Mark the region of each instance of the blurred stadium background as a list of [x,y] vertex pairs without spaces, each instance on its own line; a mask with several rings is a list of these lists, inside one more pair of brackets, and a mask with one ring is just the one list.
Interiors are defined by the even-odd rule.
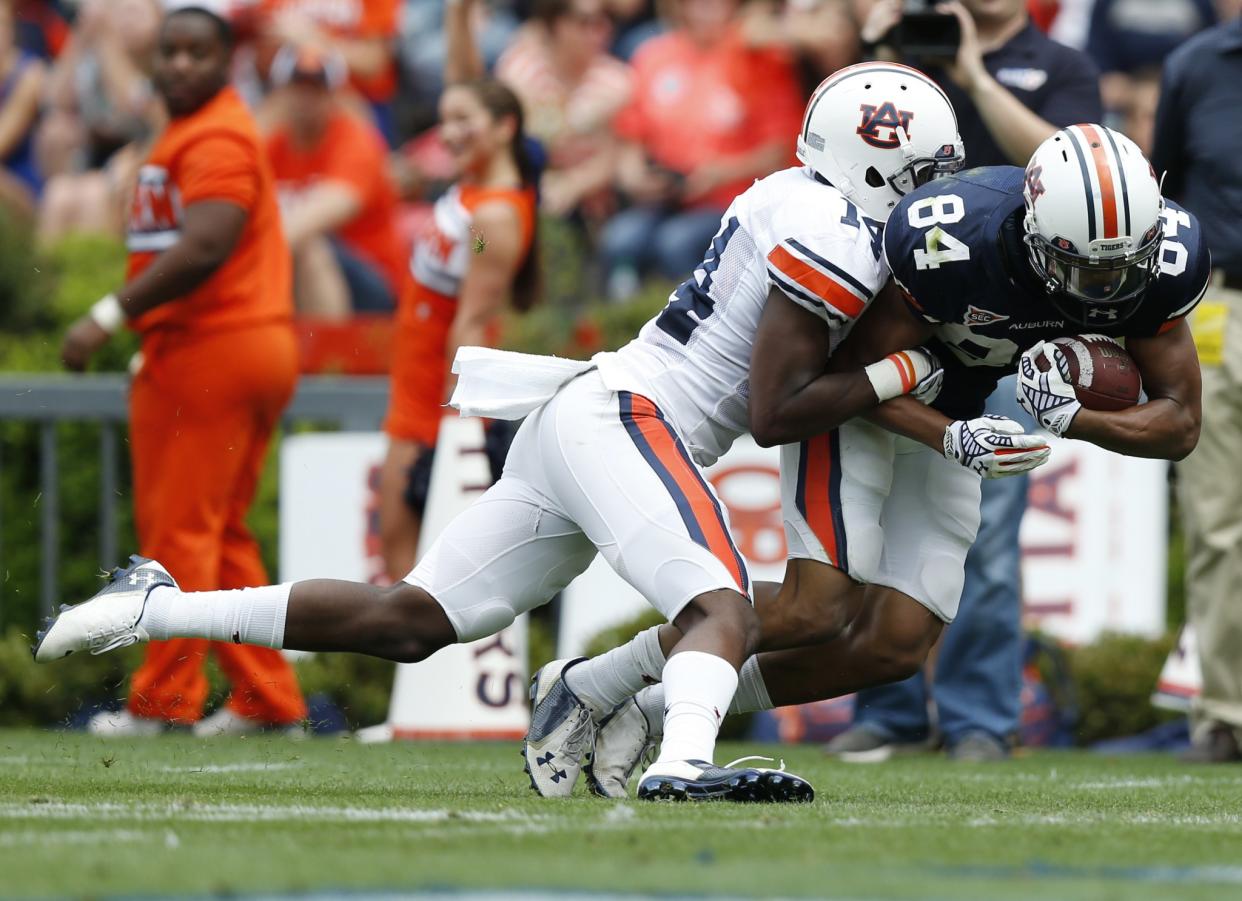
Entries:
[[[534,803],[511,751],[474,743],[369,749],[320,737],[305,745],[272,736],[208,747],[185,735],[115,745],[65,733],[122,704],[137,652],[36,669],[27,650],[32,629],[51,605],[93,594],[99,574],[135,546],[126,431],[126,374],[138,340],[118,335],[82,378],[60,374],[59,343],[68,325],[123,280],[125,216],[142,154],[167,120],[149,80],[161,8],[157,0],[5,0],[0,18],[0,728],[0,896],[75,896],[457,886],[869,897],[1221,897],[1238,890],[1239,777],[1182,768],[1173,755],[1190,742],[1184,716],[1196,682],[1188,637],[1182,531],[1171,467],[1069,447],[1031,482],[1022,533],[1023,673],[1015,758],[990,770],[955,771],[928,746],[921,755],[862,772],[829,764],[818,748],[851,724],[851,697],[729,723],[731,739],[804,744],[781,754],[816,778],[827,808],[808,812],[634,811]],[[626,342],[700,258],[723,208],[752,178],[789,165],[803,99],[826,74],[876,52],[866,24],[884,19],[881,0],[482,0],[470,4],[473,31],[488,68],[517,91],[546,163],[540,186],[541,301],[529,314],[505,313],[499,332],[507,348],[581,358]],[[301,382],[265,468],[250,521],[272,575],[385,579],[376,497],[396,310],[351,293],[344,306],[296,296]],[[234,82],[270,130],[291,116],[268,71],[276,46],[298,44],[341,55],[352,71],[332,100],[364,124],[386,147],[385,181],[398,200],[392,235],[406,255],[453,176],[435,121],[443,81],[445,0],[239,0],[228,10],[238,38]],[[305,657],[294,662],[317,737],[388,723],[401,735],[521,733],[525,675],[552,657],[612,647],[651,621],[633,601],[604,580],[537,613],[495,662],[485,655],[403,675],[409,691],[454,680],[479,701],[439,700],[412,711],[393,699],[394,666],[350,655]],[[1105,121],[1151,151],[1164,61],[1187,38],[1239,15],[1238,0],[1028,0],[1032,27],[1085,54],[1097,71]],[[784,553],[773,457],[747,445],[714,472],[753,565],[778,577]],[[715,133],[674,153],[662,144],[649,97],[723,77],[734,89],[727,99],[685,93],[681,115],[721,119]],[[441,465],[430,496],[459,497],[466,475]],[[1003,83],[1028,86],[1046,76],[1035,64]],[[227,695],[223,677],[212,668],[209,711]],[[635,177],[623,158],[637,147],[649,169]],[[709,50],[693,53],[695,29],[715,29]],[[246,858],[246,847],[271,849],[271,868]],[[1007,0],[965,0],[973,13]]]

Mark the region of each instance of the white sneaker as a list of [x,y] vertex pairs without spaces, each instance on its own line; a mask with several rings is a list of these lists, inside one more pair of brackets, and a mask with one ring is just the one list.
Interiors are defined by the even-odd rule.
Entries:
[[240,715],[227,707],[223,707],[194,724],[191,731],[194,736],[200,738],[209,738],[225,736],[240,736],[266,732],[287,734],[292,737],[305,733],[300,723],[275,725]]
[[75,606],[62,606],[58,615],[45,621],[46,628],[38,632],[36,644],[32,650],[35,661],[46,662],[62,658],[76,651],[87,650],[96,655],[149,639],[149,635],[139,624],[149,592],[155,587],[167,585],[176,588],[176,582],[158,562],[134,555],[128,568],[113,570],[106,586],[89,600]]
[[734,764],[753,758],[745,758],[722,767],[700,760],[655,762],[640,778],[637,797],[643,800],[707,801],[724,800],[739,802],[811,802],[814,798],[814,790],[807,780],[785,771],[760,768],[735,768]]
[[167,731],[169,725],[163,720],[136,716],[127,709],[117,711],[102,711],[91,717],[86,726],[86,731],[92,735],[109,738],[142,737],[151,737]]
[[593,746],[595,730],[590,711],[566,685],[563,674],[570,666],[586,658],[555,660],[541,668],[533,678],[530,693],[532,708],[531,723],[523,744],[524,767],[534,790],[543,797],[569,797],[582,769],[583,759]]
[[601,797],[624,799],[628,797],[628,783],[634,771],[648,753],[654,750],[655,744],[648,721],[634,699],[630,698],[620,704],[597,726],[594,748],[591,759],[584,768],[588,786],[593,793]]

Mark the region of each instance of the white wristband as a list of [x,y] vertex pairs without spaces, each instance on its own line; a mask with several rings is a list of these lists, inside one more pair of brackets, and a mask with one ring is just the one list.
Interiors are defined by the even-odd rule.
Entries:
[[127,317],[115,294],[109,294],[93,304],[89,311],[89,316],[101,329],[109,334],[113,334],[125,324]]
[[922,376],[918,373],[916,365],[910,354],[903,350],[889,355],[882,360],[867,366],[864,370],[880,403],[905,394],[912,390]]

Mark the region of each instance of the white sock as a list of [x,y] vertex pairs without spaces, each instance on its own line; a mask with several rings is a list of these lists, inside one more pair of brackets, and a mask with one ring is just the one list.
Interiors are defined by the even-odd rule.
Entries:
[[[728,710],[729,714],[748,713],[772,709],[773,705],[755,655],[746,660],[738,676],[738,686]],[[635,697],[635,702],[647,720],[650,737],[657,740],[662,739],[664,726],[665,693],[663,685],[653,685],[642,690]]]
[[658,634],[660,627],[654,626],[640,633],[628,643],[598,656],[574,665],[565,674],[566,685],[591,709],[594,718],[598,721],[608,714],[619,704],[644,688],[660,681],[666,660],[660,645]]
[[196,638],[280,648],[283,643],[287,606],[293,582],[279,585],[218,591],[182,592],[170,586],[160,586],[150,591],[140,623],[153,640],[162,640],[179,637]]
[[712,762],[719,725],[738,685],[738,676],[732,665],[720,657],[703,652],[687,651],[673,655],[667,662],[663,672],[665,702],[664,737],[658,762],[696,760]]

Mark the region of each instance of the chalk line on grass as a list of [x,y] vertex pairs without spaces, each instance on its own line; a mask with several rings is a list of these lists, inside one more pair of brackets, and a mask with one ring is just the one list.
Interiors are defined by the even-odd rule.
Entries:
[[205,764],[159,767],[158,772],[173,774],[222,774],[272,771],[294,769],[302,765],[298,762],[250,762],[248,763],[216,764]]
[[96,829],[94,830],[24,830],[0,832],[0,848],[53,845],[57,844],[78,845],[113,843],[129,843],[159,840],[162,835],[153,831],[118,829]]

